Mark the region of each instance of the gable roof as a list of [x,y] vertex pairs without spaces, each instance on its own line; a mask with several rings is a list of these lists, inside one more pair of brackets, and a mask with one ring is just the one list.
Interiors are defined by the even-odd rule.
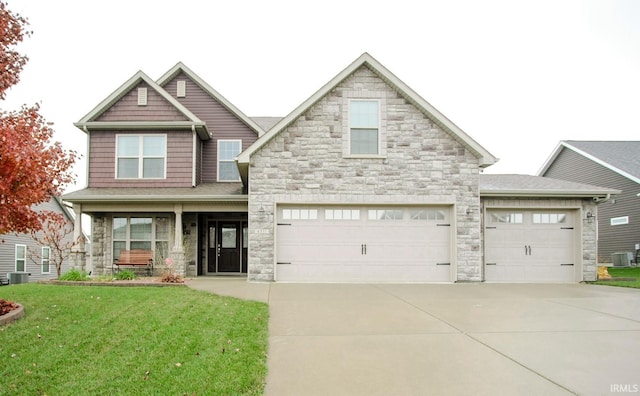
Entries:
[[[195,128],[203,139],[209,139],[210,135],[207,129],[206,124],[195,115],[150,78],[143,71],[139,71],[135,74],[76,123],[73,124],[80,129],[86,132],[90,129],[105,129],[120,128],[143,129],[182,128]],[[154,122],[144,121],[96,121],[100,116],[142,81],[145,83],[188,119],[185,121],[158,121]]]
[[499,160],[490,153],[452,122],[370,55],[365,52],[293,111],[281,120],[253,144],[238,156],[237,160],[242,174],[248,165],[250,156],[293,122],[312,106],[353,73],[362,66],[366,66],[392,87],[402,96],[424,113],[425,115],[467,148],[479,159],[481,168],[488,167]]
[[181,72],[182,72],[207,93],[220,103],[240,120],[260,136],[264,134],[262,127],[249,117],[247,116],[223,96],[184,64],[179,62],[158,79],[157,83],[159,86],[163,86]]
[[580,141],[569,140],[565,141],[560,141],[556,148],[540,169],[537,175],[543,175],[553,163],[563,149],[569,149],[600,165],[633,181],[640,184],[640,141]]
[[479,189],[481,197],[542,197],[585,198],[603,198],[609,195],[621,194],[621,191],[613,189],[539,176],[511,174],[479,174]]

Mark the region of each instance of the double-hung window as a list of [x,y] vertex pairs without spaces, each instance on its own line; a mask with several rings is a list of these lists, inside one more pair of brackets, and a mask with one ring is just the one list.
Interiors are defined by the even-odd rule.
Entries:
[[118,179],[160,179],[165,178],[166,156],[166,135],[117,135],[117,159],[116,170]]
[[27,249],[26,245],[21,245],[17,244],[19,245],[15,245],[15,271],[18,272],[26,272],[26,253]]
[[240,176],[234,159],[239,155],[242,149],[242,140],[218,140],[218,181],[240,181]]
[[380,139],[379,132],[380,116],[379,114],[380,104],[378,100],[351,100],[349,104],[349,131],[350,135],[349,139],[350,155],[378,155],[380,152],[379,148]]
[[42,247],[41,250],[41,262],[42,274],[46,274],[50,273],[50,264],[51,252],[50,247]]

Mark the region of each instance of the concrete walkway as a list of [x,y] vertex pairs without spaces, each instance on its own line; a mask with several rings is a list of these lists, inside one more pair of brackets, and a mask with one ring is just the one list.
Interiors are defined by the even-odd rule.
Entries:
[[243,279],[199,278],[190,282],[189,286],[223,295],[268,302],[270,306],[268,374],[265,395],[566,395],[570,394],[599,395],[640,392],[640,290],[588,285],[461,284],[403,285],[271,284],[248,283]]

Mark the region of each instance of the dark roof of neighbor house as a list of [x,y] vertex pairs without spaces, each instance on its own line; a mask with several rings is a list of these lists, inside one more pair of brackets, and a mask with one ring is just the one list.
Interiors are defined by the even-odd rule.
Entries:
[[74,203],[123,201],[132,202],[154,202],[169,201],[192,202],[215,201],[247,201],[248,197],[243,188],[243,184],[239,182],[231,183],[207,183],[199,185],[195,187],[163,187],[150,189],[146,188],[118,187],[101,188],[91,187],[81,190],[65,194],[62,198],[67,201]]
[[569,149],[623,176],[640,183],[640,141],[587,141],[568,140],[560,142],[552,154],[537,174],[543,175],[563,149]]
[[540,197],[592,197],[597,198],[620,193],[620,191],[612,189],[585,184],[538,176],[510,174],[480,174],[479,181],[479,188],[481,197],[501,196]]

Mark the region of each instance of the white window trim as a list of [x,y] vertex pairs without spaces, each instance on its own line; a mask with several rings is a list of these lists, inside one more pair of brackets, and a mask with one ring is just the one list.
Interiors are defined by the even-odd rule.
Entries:
[[[49,247],[43,246],[41,249],[41,273],[44,274],[50,274],[51,272],[51,248]],[[46,260],[49,269],[48,271],[44,271],[44,264]],[[49,251],[48,259],[45,260],[45,253],[44,255],[45,249]]]
[[[354,159],[387,159],[387,133],[386,100],[384,92],[364,91],[346,91],[344,94],[342,114],[343,144],[343,158]],[[350,113],[351,101],[378,101],[378,154],[351,154],[351,136]]]
[[612,226],[625,225],[629,224],[629,216],[620,216],[622,217],[611,218],[610,221],[610,225]]
[[[216,178],[218,182],[237,182],[241,181],[240,175],[237,180],[228,180],[220,179],[220,165],[221,161],[220,156],[220,148],[222,142],[238,142],[240,147],[240,152],[242,152],[242,139],[218,139],[216,144],[217,148]],[[221,162],[235,162],[235,160],[225,160]]]
[[[14,264],[14,268],[15,272],[26,272],[27,270],[27,246],[23,244],[17,244],[15,245]],[[22,271],[18,271],[18,259],[19,261],[18,254],[18,250],[20,247],[24,248],[24,257],[25,258],[19,259],[24,261],[24,268]]]
[[[165,180],[167,175],[167,159],[168,155],[167,151],[168,143],[168,136],[165,134],[116,134],[115,161],[115,168],[114,172],[116,180]],[[143,153],[144,148],[143,145],[143,137],[155,137],[164,137],[164,150],[165,154],[163,157],[157,156],[144,156]],[[137,136],[139,139],[138,152],[138,156],[124,156],[120,157],[118,154],[118,144],[120,136],[128,137]],[[118,160],[121,158],[138,158],[138,177],[132,178],[118,177]],[[154,178],[149,177],[145,178],[141,176],[143,175],[144,158],[164,158],[163,169],[163,176]]]

